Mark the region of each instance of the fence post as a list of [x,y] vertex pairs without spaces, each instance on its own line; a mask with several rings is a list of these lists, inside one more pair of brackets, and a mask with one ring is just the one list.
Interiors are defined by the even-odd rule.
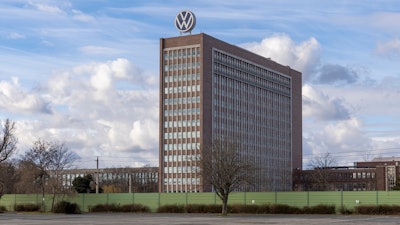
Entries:
[[159,191],[158,196],[158,208],[160,208],[161,200],[161,194]]
[[186,200],[185,198],[186,205],[187,207],[188,203],[188,192],[185,192],[185,196]]
[[376,205],[379,205],[379,194],[377,189],[376,192]]
[[81,196],[82,200],[82,210],[85,211],[85,195],[83,192],[82,194],[78,194],[78,196]]
[[107,193],[106,198],[106,203],[109,204],[109,193]]
[[275,191],[275,203],[276,205],[278,200],[277,197],[277,191]]
[[343,209],[344,205],[343,200],[344,202],[343,195],[343,190],[341,190],[341,206]]
[[246,205],[246,192],[244,192],[244,205]]
[[310,204],[310,194],[308,190],[307,192],[307,205],[309,208]]

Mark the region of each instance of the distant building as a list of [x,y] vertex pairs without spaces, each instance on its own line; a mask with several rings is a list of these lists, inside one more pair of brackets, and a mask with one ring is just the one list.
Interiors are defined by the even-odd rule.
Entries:
[[[83,177],[86,175],[91,175],[95,182],[98,173],[99,181],[99,187],[103,188],[106,186],[111,186],[118,192],[124,193],[141,192],[158,192],[158,167],[143,167],[139,168],[119,168],[91,169],[79,169],[65,170],[60,173],[62,185],[65,188],[73,188],[72,182],[78,177]],[[52,173],[49,175],[52,176]]]
[[227,43],[202,33],[169,38],[161,38],[160,43],[160,157],[159,192],[197,192],[212,191],[211,187],[203,182],[200,160],[205,149],[214,139],[228,139],[238,146],[242,159],[253,161],[257,171],[252,191],[287,191],[292,189],[292,168],[302,168],[302,96],[301,91],[302,77],[301,73],[290,68],[236,46]]
[[391,191],[400,177],[400,158],[389,157],[387,158],[377,158],[367,162],[355,162],[353,167],[338,167],[318,168],[310,170],[295,170],[293,173],[293,190],[296,191],[372,191],[376,190],[383,191]]
[[369,162],[357,162],[356,161],[355,166],[359,168],[376,168],[376,189],[379,190],[384,190],[388,191],[393,189],[392,188],[396,185],[396,183],[400,177],[400,157],[378,157],[380,158],[376,158]]

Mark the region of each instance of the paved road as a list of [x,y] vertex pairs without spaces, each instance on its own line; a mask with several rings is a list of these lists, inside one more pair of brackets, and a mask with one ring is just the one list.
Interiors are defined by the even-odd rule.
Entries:
[[0,225],[90,225],[109,225],[113,224],[120,225],[129,225],[133,224],[148,225],[211,225],[215,224],[222,225],[248,224],[263,225],[283,224],[298,225],[327,225],[334,224],[338,225],[355,224],[365,225],[380,224],[390,225],[393,224],[400,224],[400,216],[363,216],[325,215],[230,215],[226,217],[222,217],[217,215],[189,214],[110,214],[85,214],[75,215],[53,214],[32,214],[4,213],[0,215]]

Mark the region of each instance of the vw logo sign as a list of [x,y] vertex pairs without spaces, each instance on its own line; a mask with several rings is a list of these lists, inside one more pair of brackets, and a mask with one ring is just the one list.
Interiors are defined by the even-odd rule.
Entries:
[[196,21],[195,15],[190,11],[189,10],[185,10],[178,13],[175,18],[175,25],[176,27],[179,31],[184,33],[189,32],[194,28]]

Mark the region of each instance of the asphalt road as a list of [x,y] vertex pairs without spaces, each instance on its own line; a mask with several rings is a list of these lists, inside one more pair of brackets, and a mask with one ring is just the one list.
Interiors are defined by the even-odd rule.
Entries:
[[219,224],[217,225],[253,224],[260,225],[265,224],[269,225],[273,224],[308,225],[325,225],[334,224],[338,225],[353,224],[361,224],[365,225],[376,224],[383,224],[387,225],[396,224],[400,224],[400,216],[366,216],[352,215],[348,216],[342,215],[231,215],[224,217],[218,215],[206,214],[149,214],[117,214],[113,213],[107,214],[83,214],[75,215],[53,214],[2,213],[0,216],[0,225],[45,225],[49,224],[54,225],[108,225],[112,224],[121,225],[129,225],[133,224],[148,225],[208,225]]

